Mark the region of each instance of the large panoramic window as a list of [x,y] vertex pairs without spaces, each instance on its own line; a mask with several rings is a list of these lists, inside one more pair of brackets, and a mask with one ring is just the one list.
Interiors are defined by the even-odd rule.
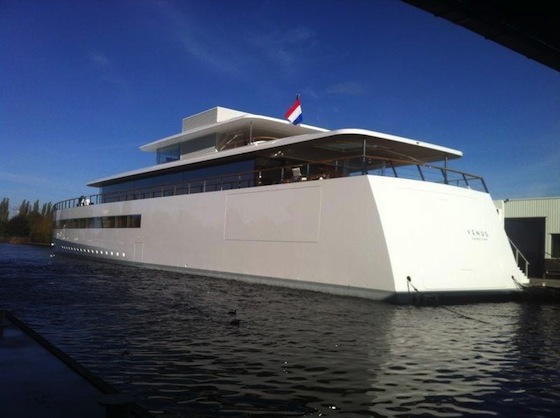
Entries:
[[134,199],[187,193],[183,189],[182,193],[177,193],[176,187],[189,188],[188,193],[192,193],[253,186],[255,163],[253,159],[228,163],[205,168],[185,169],[181,171],[169,173],[155,174],[142,178],[127,180],[116,184],[101,186],[101,192],[104,196],[102,204],[121,199],[127,200],[131,197],[122,193],[130,192]]

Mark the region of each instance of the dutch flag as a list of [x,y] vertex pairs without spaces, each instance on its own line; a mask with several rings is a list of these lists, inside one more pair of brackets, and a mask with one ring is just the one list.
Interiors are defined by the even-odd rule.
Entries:
[[302,121],[302,112],[300,98],[298,94],[294,103],[285,114],[286,119],[288,119],[292,124],[296,125],[301,123]]

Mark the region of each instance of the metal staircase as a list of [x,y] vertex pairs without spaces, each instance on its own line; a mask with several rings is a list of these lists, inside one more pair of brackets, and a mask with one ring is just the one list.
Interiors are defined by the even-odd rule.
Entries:
[[527,259],[521,252],[511,239],[508,237],[517,265],[521,272],[525,274],[525,277],[529,278],[529,273],[528,275],[529,267],[529,262]]

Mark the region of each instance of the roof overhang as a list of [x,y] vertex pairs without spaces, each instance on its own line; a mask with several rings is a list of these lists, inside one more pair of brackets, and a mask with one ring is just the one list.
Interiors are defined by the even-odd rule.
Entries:
[[257,115],[247,114],[226,121],[218,122],[208,125],[190,130],[155,141],[139,147],[141,151],[150,152],[155,152],[161,148],[174,145],[194,139],[213,134],[223,134],[248,128],[252,130],[255,137],[266,134],[267,136],[286,137],[316,132],[326,132],[326,129],[302,124],[295,125],[283,120]]
[[347,155],[350,150],[342,148],[353,146],[361,151],[361,143],[366,139],[368,148],[383,157],[404,160],[411,162],[426,163],[460,158],[463,155],[461,151],[420,141],[362,129],[342,129],[330,131],[309,133],[269,141],[250,144],[245,146],[148,167],[93,181],[88,186],[97,187],[136,177],[144,177],[159,172],[174,171],[191,166],[211,164],[219,160],[239,158],[245,155],[250,156],[272,155],[276,151],[297,146],[299,154],[313,153],[319,148],[327,149],[329,143],[332,151],[336,152],[338,146],[341,157]]

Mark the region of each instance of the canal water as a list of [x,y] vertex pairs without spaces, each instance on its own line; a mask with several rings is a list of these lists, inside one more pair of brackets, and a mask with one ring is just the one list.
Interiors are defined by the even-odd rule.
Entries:
[[50,248],[0,244],[0,308],[11,311],[67,354],[119,390],[133,395],[140,404],[160,417],[236,417],[255,416],[278,417],[402,417],[421,416],[556,417],[560,412],[560,304],[525,302],[428,307],[396,306],[360,299],[99,263],[53,256]]

